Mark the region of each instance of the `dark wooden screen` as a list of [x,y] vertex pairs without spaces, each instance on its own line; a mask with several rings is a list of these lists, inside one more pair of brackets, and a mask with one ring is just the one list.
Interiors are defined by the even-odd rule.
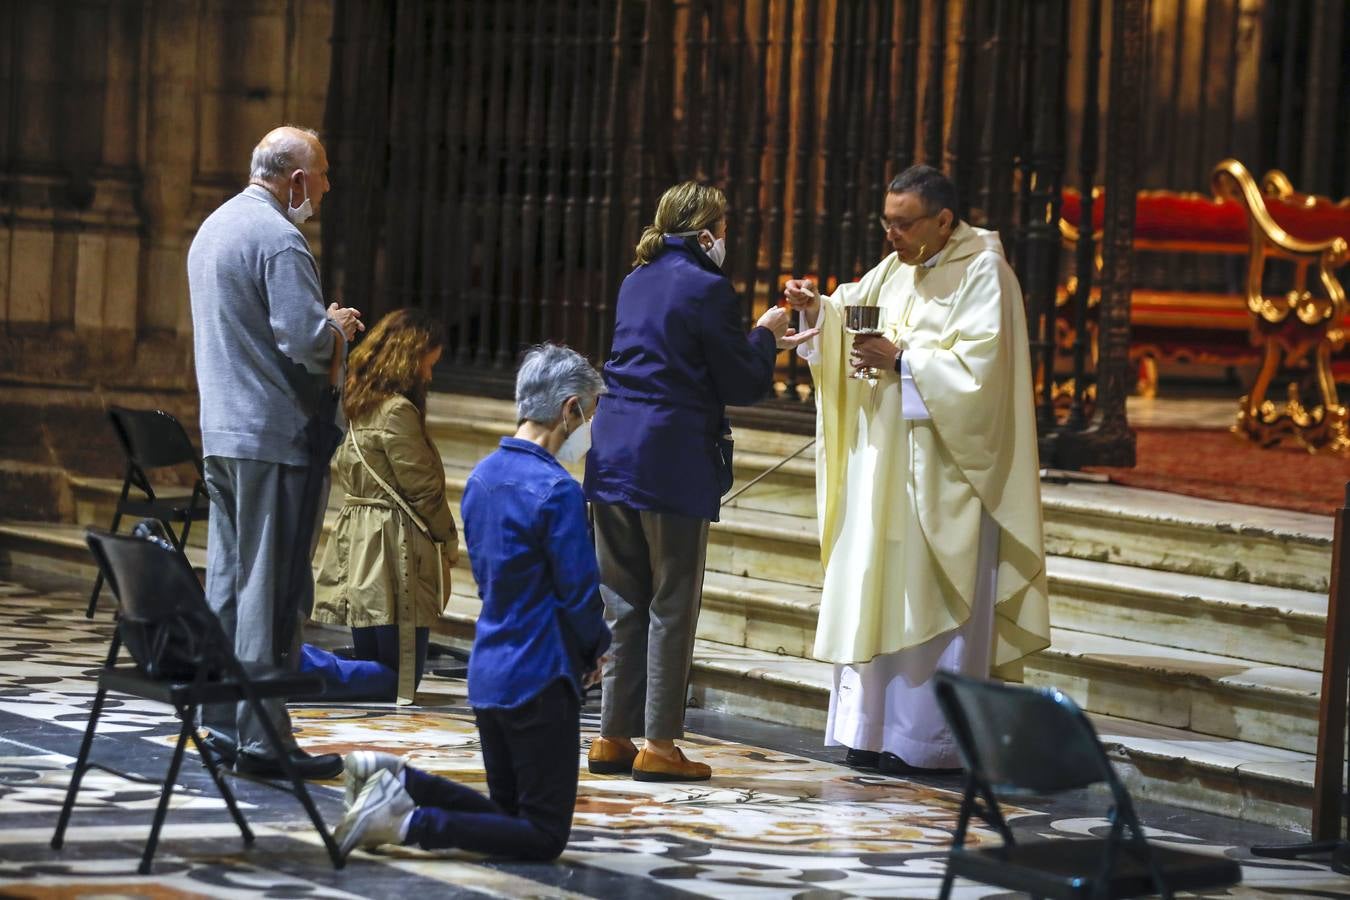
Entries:
[[[324,269],[328,289],[375,315],[405,305],[439,311],[451,332],[445,379],[459,390],[507,393],[519,350],[542,339],[566,341],[600,362],[608,352],[615,295],[660,192],[680,179],[704,177],[724,187],[731,201],[727,270],[744,300],[747,323],[777,298],[787,277],[813,275],[828,285],[860,276],[888,251],[876,221],[888,179],[917,160],[946,168],[956,179],[969,220],[999,230],[1024,287],[1039,371],[1054,372],[1054,298],[1060,242],[1056,223],[1065,157],[1065,97],[1070,19],[1101,6],[1057,0],[827,0],[749,0],[734,5],[707,0],[335,0],[334,50],[327,129],[334,188],[324,206]],[[1102,358],[1121,372],[1076,419],[1040,395],[1044,451],[1052,457],[1064,429],[1098,435],[1072,459],[1132,460],[1133,442],[1124,423],[1124,356],[1106,342]],[[807,428],[812,414],[809,376],[789,354],[776,398],[761,406],[780,427]],[[1125,309],[1102,319],[1128,323],[1129,260],[1116,260],[1107,301]],[[1116,0],[1111,17],[1137,26],[1133,73],[1142,59],[1143,0]],[[1126,165],[1117,186],[1132,195],[1134,171]],[[1120,137],[1114,153],[1134,157],[1130,138]],[[1079,384],[1098,378],[1079,362]]]

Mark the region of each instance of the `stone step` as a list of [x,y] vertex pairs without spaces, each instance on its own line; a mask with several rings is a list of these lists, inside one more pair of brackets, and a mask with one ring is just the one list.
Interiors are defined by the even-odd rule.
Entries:
[[1047,560],[1052,624],[1069,630],[1107,635],[1141,642],[1317,672],[1321,672],[1326,625],[1327,595],[1320,593],[1236,582],[1210,577],[1050,555]]
[[[1068,630],[1103,634],[1166,647],[1211,653],[1258,663],[1320,671],[1325,620],[1325,596],[1311,592],[1253,585],[1208,577],[1051,556],[1048,561],[1053,623]],[[745,509],[732,509],[712,528],[700,635],[734,645],[809,656],[819,604],[820,569],[813,519]],[[81,485],[79,509],[96,525],[106,528],[119,481],[87,479]],[[455,506],[468,472],[451,468],[446,477]],[[339,495],[334,492],[326,518],[325,537],[335,517]],[[191,545],[202,547],[207,529],[200,526],[192,532]],[[461,577],[468,577],[467,553],[461,548]]]
[[1026,659],[1024,678],[1028,684],[1058,687],[1091,712],[1187,730],[1206,735],[1306,753],[1315,752],[1321,677],[1317,672],[1255,663],[1230,657],[1166,647],[1102,635],[1052,628],[1051,647]]
[[[1029,660],[1025,673],[1029,684],[1054,683],[1089,708],[1113,759],[1138,795],[1287,828],[1307,829],[1314,763],[1309,751],[1319,685],[1311,673],[1249,665],[1224,657],[1149,647],[1139,643],[1055,629],[1053,648]],[[712,572],[707,579],[703,632],[756,644],[775,643],[775,652],[700,638],[696,646],[690,694],[697,705],[761,719],[823,730],[832,667],[804,657],[777,630],[789,627],[804,639],[806,623],[814,624],[814,591]],[[92,578],[93,567],[79,526],[0,521],[0,562],[42,567]],[[439,634],[464,647],[471,642],[479,605],[473,580],[462,559]],[[746,608],[742,635],[716,624],[737,602]],[[1110,715],[1112,711],[1166,720],[1160,723]],[[1269,735],[1271,728],[1289,731],[1292,741]],[[1274,747],[1241,739],[1258,733]],[[188,549],[195,564],[205,562],[199,550]]]
[[[729,508],[710,533],[709,569],[745,574],[762,571],[772,580],[819,586],[821,577],[814,511],[809,518],[750,508]],[[119,479],[78,478],[72,480],[76,502],[77,524],[107,528],[111,523],[121,486]],[[471,467],[445,459],[447,493],[457,524],[463,521],[459,506]],[[189,545],[205,547],[207,531],[204,523],[197,523],[189,533]],[[328,502],[331,511],[341,504],[342,491],[334,486]]]
[[[66,523],[49,523],[14,520],[0,520],[0,565],[21,565],[88,579],[91,585],[98,571],[84,538],[85,526]],[[189,545],[186,555],[194,567],[204,568],[206,563],[205,549]],[[103,601],[111,608],[112,600],[109,596]]]
[[[1331,565],[1331,517],[1188,497],[1109,484],[1043,483],[1046,543],[1053,554],[1308,591],[1326,591]],[[496,446],[500,436],[515,430],[513,403],[451,394],[436,394],[428,403],[428,425],[448,460],[451,456],[469,466]],[[809,449],[732,502],[735,507],[808,517],[815,516],[814,450]],[[737,428],[736,433],[736,484],[743,484],[807,442],[801,435]]]
[[[82,476],[70,476],[69,480],[75,505],[75,522],[81,525],[91,525],[105,529],[110,528],[123,483],[120,478],[102,478]],[[190,490],[177,485],[160,485],[152,483],[158,497],[165,499],[178,499],[186,502],[190,497]],[[189,531],[189,545],[201,548],[206,547],[207,531],[207,521],[194,522]],[[127,531],[134,520],[125,518],[119,526],[120,531]],[[130,496],[138,500],[142,498],[140,491],[133,487]],[[181,530],[181,524],[175,524],[175,533]]]
[[720,521],[710,527],[706,566],[709,570],[791,584],[819,588],[823,580],[816,518],[745,508],[723,509]]
[[[810,438],[754,429],[736,429],[735,476],[732,493],[782,461],[785,456],[797,454],[768,477],[756,484],[730,505],[807,516],[816,516],[814,454],[811,448],[803,449]],[[458,395],[433,395],[428,404],[427,427],[448,468],[454,466],[467,470],[497,447],[501,437],[515,433],[516,428],[514,404]],[[571,465],[566,467],[580,480],[585,465]]]
[[[1154,640],[1137,640],[1054,627],[1050,648],[1026,660],[1026,682],[1061,687],[1090,711],[1188,730],[1202,734],[1311,754],[1316,742],[1321,655],[1294,665],[1241,658],[1248,653],[1265,657],[1292,655],[1297,645],[1260,638],[1261,622],[1270,618],[1269,608],[1259,608],[1242,624],[1252,645],[1228,654],[1160,644],[1155,641],[1193,641],[1214,650],[1234,642],[1216,625],[1159,622],[1156,629],[1140,628]],[[810,661],[820,595],[815,590],[710,572],[706,581],[698,637],[755,653],[767,653],[786,661]],[[1226,613],[1225,604],[1213,601],[1198,618]],[[1098,618],[1109,616],[1110,596],[1104,597]]]
[[[1316,739],[1320,675],[1313,671],[1255,663],[1230,657],[1054,628],[1051,648],[1026,659],[1024,679],[1030,684],[1059,687],[1091,712],[1187,730],[1193,733],[1305,753],[1313,752]],[[794,666],[814,667],[810,654],[818,594],[808,589],[781,591],[775,583],[709,573],[698,630],[699,640],[709,641],[723,653],[761,655],[777,660],[775,671],[795,671]],[[772,693],[738,700],[749,705],[730,711],[785,721],[791,714],[785,698]],[[457,580],[452,610],[468,624],[477,619],[478,603],[475,591],[468,577]],[[754,712],[760,702],[769,704],[768,711]],[[699,663],[716,670],[716,659]]]
[[[1220,655],[1253,663],[1320,672],[1325,625],[1326,598],[1318,594],[1235,583],[1214,579],[1050,556],[1047,563],[1051,596],[1051,622],[1066,630],[1110,635],[1160,647]],[[821,599],[817,588],[709,570],[706,577],[699,636],[753,649],[810,656]]]
[[[1315,758],[1307,753],[1198,734],[1192,731],[1088,712],[1110,757],[1135,796],[1305,832],[1309,829]],[[695,649],[691,694],[697,706],[824,731],[832,673],[831,665],[699,640]]]
[[[1332,529],[1330,518],[1109,485],[1043,483],[1042,489],[1047,550],[1054,555],[1324,594],[1328,588]],[[804,540],[807,531],[814,537],[815,502],[813,450],[808,450],[734,500],[724,510],[722,524],[714,528],[710,553],[713,569],[806,584],[820,584],[819,551]],[[429,401],[428,424],[446,463],[448,490],[457,513],[465,479],[475,463],[495,448],[502,435],[514,432],[514,406],[508,402],[456,395],[434,395]],[[751,429],[737,429],[736,490],[784,457],[804,446],[803,437]],[[73,478],[78,521],[108,525],[120,480]],[[787,538],[781,549],[792,564],[784,566],[763,558],[774,536]],[[204,545],[205,531],[192,536],[192,544]],[[757,561],[766,566],[761,572],[748,564]],[[744,535],[745,546],[728,547]],[[571,466],[574,475],[581,477],[581,466]]]
[[1107,484],[1042,484],[1046,551],[1056,555],[1326,594],[1329,585],[1333,524],[1331,517],[1210,500]]
[[[1042,486],[1047,551],[1056,555],[1323,593],[1328,589],[1332,527],[1331,518],[1106,484],[1075,483],[1061,484],[1046,481]],[[468,466],[495,447],[500,436],[514,431],[514,407],[508,403],[454,395],[437,395],[429,403],[428,423],[445,457]],[[732,501],[730,508],[807,517],[815,517],[814,450],[809,449]],[[736,485],[741,486],[807,442],[803,436],[740,428],[736,430]]]
[[[1050,556],[1048,563],[1052,623],[1069,631],[1105,634],[1162,647],[1220,655],[1253,663],[1320,672],[1325,625],[1326,598],[1317,594],[1226,582],[1221,580]],[[810,656],[821,598],[817,588],[710,570],[706,575],[699,636],[750,649]]]

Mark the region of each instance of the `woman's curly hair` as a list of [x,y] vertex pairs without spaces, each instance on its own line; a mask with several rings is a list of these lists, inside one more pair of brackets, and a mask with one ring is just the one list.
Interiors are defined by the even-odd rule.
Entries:
[[377,322],[350,354],[345,385],[343,408],[349,423],[355,423],[367,418],[390,396],[401,395],[410,400],[425,418],[428,384],[419,373],[423,357],[446,344],[444,327],[438,319],[419,309],[403,308],[389,313]]

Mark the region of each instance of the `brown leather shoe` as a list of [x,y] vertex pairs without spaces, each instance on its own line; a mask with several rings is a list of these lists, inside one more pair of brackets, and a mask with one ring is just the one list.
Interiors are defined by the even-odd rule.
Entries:
[[705,763],[689,761],[677,746],[675,752],[678,759],[674,760],[644,749],[638,755],[632,766],[633,780],[651,782],[678,782],[707,780],[711,778],[711,768]]
[[624,746],[617,741],[603,737],[597,737],[592,741],[588,756],[588,771],[593,774],[626,774],[631,771],[638,751]]

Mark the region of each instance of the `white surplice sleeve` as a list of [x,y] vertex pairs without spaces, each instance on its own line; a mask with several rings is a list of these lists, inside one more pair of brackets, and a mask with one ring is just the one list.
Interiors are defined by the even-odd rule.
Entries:
[[929,411],[917,387],[909,367],[907,358],[902,354],[901,359],[900,383],[902,395],[902,418],[906,420],[926,420],[931,418]]
[[798,345],[795,349],[796,354],[802,359],[810,365],[815,365],[819,363],[819,335],[815,335],[808,341]]

